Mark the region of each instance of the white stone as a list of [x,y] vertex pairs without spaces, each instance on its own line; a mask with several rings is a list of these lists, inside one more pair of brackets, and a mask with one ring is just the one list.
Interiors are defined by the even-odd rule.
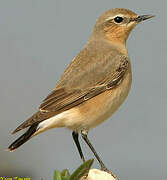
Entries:
[[88,174],[88,176],[86,180],[116,180],[112,175],[106,172],[96,169],[91,169]]

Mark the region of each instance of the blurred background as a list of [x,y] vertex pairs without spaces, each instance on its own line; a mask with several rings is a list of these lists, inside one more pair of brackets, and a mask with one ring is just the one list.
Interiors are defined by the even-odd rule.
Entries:
[[[167,96],[166,69],[167,65],[166,50],[167,39],[166,32],[167,27],[166,20],[166,1],[161,0],[157,1],[133,0],[128,0],[124,1],[118,0],[83,0],[72,0],[68,1],[64,0],[16,0],[12,1],[8,0],[2,0],[0,3],[0,115],[0,176],[14,177],[12,176],[30,177],[34,180],[40,179],[47,180],[52,179],[54,169],[61,170],[67,167],[72,173],[81,163],[80,158],[76,148],[72,140],[70,131],[65,129],[53,129],[37,136],[12,153],[4,151],[22,132],[12,136],[10,133],[20,124],[36,111],[40,103],[50,92],[55,85],[61,74],[67,65],[72,59],[82,48],[86,42],[97,17],[107,10],[116,7],[127,8],[139,14],[151,14],[156,15],[156,17],[142,23],[135,28],[131,34],[127,42],[127,47],[132,64],[133,82],[130,93],[124,104],[120,108],[109,120],[89,132],[89,138],[104,161],[107,167],[113,171],[120,179],[136,180],[147,179],[155,180],[159,179],[163,180],[167,180],[167,159],[166,155],[167,149],[166,139],[167,135],[167,123],[166,118]],[[88,147],[81,141],[84,153],[87,159],[94,157]],[[93,167],[98,168],[98,164],[95,160]]]

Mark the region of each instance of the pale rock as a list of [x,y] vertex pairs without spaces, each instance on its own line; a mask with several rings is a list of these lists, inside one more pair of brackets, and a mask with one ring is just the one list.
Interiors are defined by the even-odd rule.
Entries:
[[118,180],[115,178],[110,174],[104,171],[103,171],[96,169],[91,169],[89,172],[87,177],[86,180]]

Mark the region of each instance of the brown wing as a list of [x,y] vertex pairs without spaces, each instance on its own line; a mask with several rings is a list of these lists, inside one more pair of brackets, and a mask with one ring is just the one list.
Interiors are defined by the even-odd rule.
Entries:
[[85,89],[71,89],[69,90],[64,87],[62,88],[56,89],[49,94],[44,100],[40,106],[40,110],[31,117],[17,128],[13,133],[14,133],[31,125],[35,123],[38,123],[64,111],[76,106],[86,101],[107,90],[117,87],[117,85],[119,85],[123,78],[125,73],[128,68],[128,60],[127,58],[123,56],[120,61],[120,62],[114,72],[108,76],[102,81],[97,83],[94,87],[92,87]]

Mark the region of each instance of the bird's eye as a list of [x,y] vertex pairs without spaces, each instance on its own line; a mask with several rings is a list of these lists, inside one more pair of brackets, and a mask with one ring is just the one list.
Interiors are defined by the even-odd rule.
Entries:
[[114,21],[117,23],[121,23],[123,20],[123,18],[119,16],[118,16],[114,18]]

